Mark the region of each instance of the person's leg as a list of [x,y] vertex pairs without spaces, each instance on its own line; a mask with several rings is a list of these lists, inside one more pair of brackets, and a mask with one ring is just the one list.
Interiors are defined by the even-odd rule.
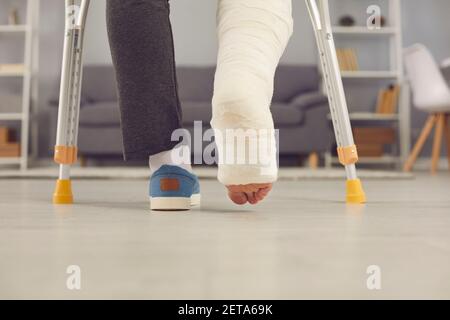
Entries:
[[[177,90],[173,40],[169,16],[169,0],[107,0],[107,27],[113,63],[116,73],[124,148],[124,156],[126,160],[137,159],[149,159],[151,174],[149,189],[150,205],[151,210],[188,210],[191,206],[200,204],[200,190],[198,179],[190,170],[189,147],[176,147],[178,141],[171,141],[172,132],[181,128],[181,110]],[[188,163],[179,163],[179,159],[187,159],[178,155],[181,150],[188,155]]]
[[[273,85],[275,70],[284,51],[293,29],[291,0],[219,0],[217,28],[219,47],[217,68],[215,80],[213,103],[213,117],[211,123],[216,133],[216,141],[219,151],[219,180],[228,187],[230,198],[235,202],[241,204],[246,202],[255,203],[266,196],[277,177],[275,136],[273,131],[274,127],[270,107],[273,91]],[[226,131],[240,131],[244,131],[245,144],[246,154],[244,164],[241,157],[235,155],[235,137],[228,138]],[[257,160],[250,163],[248,154],[256,153]],[[231,162],[226,157],[232,153]],[[268,156],[264,159],[260,158],[263,154]]]
[[173,41],[169,13],[169,0],[108,0],[106,8],[107,18],[107,28],[113,63],[116,73],[124,148],[124,156],[126,160],[147,159],[152,155],[172,149],[178,143],[171,141],[171,135],[174,130],[181,127],[181,110],[177,92]]

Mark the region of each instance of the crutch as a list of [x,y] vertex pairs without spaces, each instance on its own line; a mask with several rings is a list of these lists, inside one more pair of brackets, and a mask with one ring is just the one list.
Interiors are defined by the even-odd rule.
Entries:
[[70,167],[77,161],[77,141],[79,117],[82,71],[82,59],[84,31],[90,0],[82,0],[78,6],[75,0],[65,0],[65,34],[60,89],[56,144],[54,152],[54,160],[60,166],[58,179],[53,197],[53,203],[58,204],[69,204],[73,203],[73,197],[71,188],[70,171]]
[[360,181],[357,176],[355,163],[358,161],[357,149],[354,142],[347,106],[341,75],[331,28],[328,0],[306,0],[306,2],[315,33],[321,63],[329,102],[331,115],[337,144],[337,151],[340,163],[345,167],[347,179],[346,186],[346,199],[348,203],[363,203],[367,201]]

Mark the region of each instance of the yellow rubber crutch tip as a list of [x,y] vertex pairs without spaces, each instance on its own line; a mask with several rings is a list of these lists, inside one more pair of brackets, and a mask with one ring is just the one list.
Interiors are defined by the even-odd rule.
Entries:
[[53,199],[53,204],[72,204],[73,202],[73,197],[71,184],[71,180],[64,180],[58,179],[56,183],[55,192],[54,190]]
[[363,189],[360,179],[357,179],[353,180],[347,180],[346,185],[346,202],[350,204],[359,204],[366,203],[366,196]]

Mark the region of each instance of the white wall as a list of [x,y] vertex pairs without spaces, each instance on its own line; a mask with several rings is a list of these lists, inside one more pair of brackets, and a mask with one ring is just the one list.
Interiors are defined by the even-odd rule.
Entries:
[[[214,65],[216,58],[216,37],[215,28],[216,8],[217,0],[171,0],[171,18],[174,36],[176,56],[177,63],[181,65]],[[315,45],[311,28],[304,1],[295,0],[293,5],[296,31],[283,58],[284,63],[316,63]],[[86,63],[111,63],[105,25],[105,0],[94,0],[89,15],[89,32],[86,38],[86,44],[85,59]]]
[[[217,1],[213,0],[171,0],[171,17],[175,41],[177,63],[184,65],[210,65],[215,63],[216,51],[215,26],[216,5]],[[408,46],[416,42],[421,42],[428,46],[440,61],[450,55],[450,20],[448,16],[450,9],[450,0],[403,0],[402,6],[404,38],[404,45]],[[311,27],[304,0],[293,0],[293,13],[295,24],[295,31],[282,61],[286,63],[316,63],[316,50]],[[106,0],[93,0],[89,20],[89,33],[87,37],[86,63],[110,63],[110,57],[106,34],[104,7]],[[335,4],[332,9],[339,16],[345,13],[351,13],[359,23],[364,23],[366,17],[365,8],[376,1],[370,0],[333,0]],[[59,0],[41,0],[46,3],[62,2]],[[387,0],[380,0],[383,5]],[[382,10],[387,6],[382,5]]]

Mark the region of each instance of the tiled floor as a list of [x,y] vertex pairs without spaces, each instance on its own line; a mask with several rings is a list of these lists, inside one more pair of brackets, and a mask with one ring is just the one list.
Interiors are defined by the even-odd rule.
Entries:
[[[227,200],[222,186],[212,180],[202,181],[203,208],[187,212],[150,213],[146,199],[146,182],[142,180],[77,180],[73,183],[78,204],[72,206],[54,207],[49,203],[54,183],[50,180],[0,180],[0,298],[285,298],[450,298],[450,174],[443,173],[436,177],[421,175],[415,180],[366,180],[365,185],[370,202],[364,206],[348,206],[343,203],[343,180],[280,181],[267,201],[255,207],[236,207]],[[373,264],[379,267],[382,290],[368,290],[366,269]],[[72,265],[80,266],[81,290],[68,290],[66,282],[79,274],[66,274],[67,268]]]

